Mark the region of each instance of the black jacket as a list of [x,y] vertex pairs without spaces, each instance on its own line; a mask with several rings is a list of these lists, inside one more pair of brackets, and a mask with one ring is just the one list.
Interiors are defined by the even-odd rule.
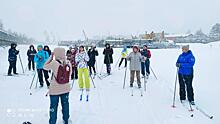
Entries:
[[8,61],[11,62],[16,61],[17,60],[17,56],[19,53],[19,51],[14,48],[10,48],[8,52],[9,53],[8,56]]
[[113,49],[111,48],[105,48],[103,52],[104,56],[105,54],[104,59],[104,64],[112,64],[113,62],[113,55],[112,57],[113,53]]
[[97,50],[95,50],[89,49],[88,54],[89,57],[88,66],[94,66],[96,61],[96,56],[98,56],[99,55]]
[[37,52],[34,48],[33,50],[30,49],[27,51],[28,61],[34,61],[34,57]]

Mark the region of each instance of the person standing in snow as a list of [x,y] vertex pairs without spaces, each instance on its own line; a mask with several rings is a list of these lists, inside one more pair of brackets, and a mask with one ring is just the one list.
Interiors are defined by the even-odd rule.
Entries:
[[143,57],[139,51],[139,50],[138,46],[133,46],[133,52],[132,52],[127,56],[127,60],[130,61],[130,87],[134,87],[133,86],[135,74],[136,73],[137,82],[138,86],[138,88],[141,88],[140,72],[141,66],[141,62],[147,58]]
[[191,50],[189,50],[189,45],[186,45],[182,47],[182,51],[183,53],[181,55],[180,54],[176,63],[176,65],[178,69],[178,73],[180,89],[179,91],[180,97],[181,102],[184,102],[186,99],[186,90],[187,92],[188,101],[193,105],[195,105],[194,100],[194,93],[192,84],[193,78],[193,67],[195,63],[195,58]]
[[[79,53],[76,54],[76,58],[75,59],[78,66],[78,81],[80,90],[83,92],[84,88],[84,84],[87,92],[88,93],[90,89],[90,81],[89,77],[90,79],[89,72],[87,62],[89,61],[89,57],[87,53],[85,52],[84,47],[85,46],[80,46],[79,49]],[[84,80],[83,78],[84,76]]]
[[71,78],[72,80],[77,79],[78,79],[78,72],[77,65],[75,59],[77,53],[77,49],[75,48],[70,47],[68,51],[66,52],[67,60],[69,60],[72,65],[72,71]]
[[39,80],[40,84],[40,85],[42,88],[44,83],[43,79],[43,75],[44,73],[45,80],[48,87],[50,86],[49,80],[48,82],[49,76],[48,71],[43,69],[43,67],[45,63],[49,57],[48,52],[47,52],[43,50],[43,46],[42,45],[38,45],[37,48],[38,51],[34,58],[35,63],[36,61],[36,66]]
[[48,52],[49,57],[51,55],[51,51],[49,47],[50,46],[45,45],[44,47],[44,51]]
[[11,71],[12,73],[12,69],[13,69],[13,73],[17,75],[18,74],[16,70],[17,54],[18,56],[19,52],[20,51],[16,50],[17,44],[16,43],[12,43],[11,46],[11,47],[8,52],[8,57],[9,65],[8,72],[8,76],[12,76]]
[[35,46],[31,45],[30,46],[27,52],[28,60],[28,68],[30,72],[31,68],[31,64],[32,66],[33,72],[35,69],[34,56],[35,56],[37,52],[34,47]]
[[125,67],[127,67],[127,58],[126,58],[128,54],[127,46],[124,46],[124,47],[121,53],[121,60],[119,64],[119,69],[122,63],[124,59],[125,61]]
[[113,62],[113,50],[110,45],[109,43],[106,43],[105,47],[106,47],[103,52],[104,56],[104,64],[106,64],[106,66],[107,74],[110,75],[111,73],[111,65]]
[[[56,124],[57,118],[57,113],[58,109],[59,99],[61,100],[62,112],[63,116],[63,120],[64,124],[68,124],[69,118],[70,117],[69,110],[69,93],[71,88],[70,87],[69,79],[72,69],[71,64],[70,62],[66,60],[65,53],[65,49],[63,48],[55,48],[53,52],[50,57],[45,64],[44,67],[45,70],[52,70],[54,75],[52,78],[50,88],[49,86],[50,104],[50,109],[49,114],[50,112],[49,124]],[[69,71],[69,75],[65,78],[67,78],[67,82],[62,84],[56,79],[60,78],[56,76],[60,73],[60,66],[62,66],[63,65],[67,65],[66,68],[65,67],[67,74]],[[55,60],[52,59],[55,58]],[[63,69],[62,72],[64,72]]]
[[95,76],[96,74],[95,64],[96,62],[96,56],[98,56],[99,55],[97,49],[96,51],[96,47],[94,46],[93,46],[89,49],[88,53],[89,59],[88,63],[90,75],[92,75],[92,68]]
[[141,50],[141,55],[147,58],[146,60],[141,62],[141,72],[143,77],[145,77],[145,72],[147,77],[147,79],[150,74],[150,68],[149,70],[150,66],[150,60],[149,59],[151,58],[151,54],[150,49],[149,51],[147,45],[144,45],[143,48],[142,52]]

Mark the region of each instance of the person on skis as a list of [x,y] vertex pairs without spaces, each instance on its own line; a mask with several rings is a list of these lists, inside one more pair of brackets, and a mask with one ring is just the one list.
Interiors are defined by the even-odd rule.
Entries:
[[124,47],[121,53],[121,60],[119,64],[119,70],[120,68],[120,67],[123,61],[125,60],[125,67],[127,67],[127,58],[126,58],[128,54],[127,46],[124,46]]
[[140,52],[139,51],[139,47],[137,46],[133,46],[133,51],[127,56],[127,60],[130,61],[130,87],[133,87],[134,79],[136,73],[136,75],[138,87],[139,88],[141,88],[141,81],[140,76],[141,62],[144,60],[146,60],[146,58],[142,56]]
[[104,64],[106,64],[106,66],[107,74],[110,75],[111,73],[111,65],[113,62],[113,50],[108,42],[107,44],[106,42],[105,47],[105,48],[103,52],[104,56]]
[[146,60],[141,62],[141,73],[144,78],[146,76],[148,78],[150,74],[150,60],[149,60],[151,57],[151,53],[149,49],[148,51],[148,47],[149,46],[145,45],[144,44],[143,49],[141,52],[141,55],[147,58]]
[[79,49],[79,53],[76,54],[76,58],[75,59],[78,66],[78,81],[79,87],[82,93],[80,96],[80,100],[82,100],[82,97],[84,89],[84,85],[85,85],[87,96],[87,100],[88,102],[88,98],[90,87],[90,79],[88,67],[89,56],[88,55],[85,51],[84,46],[80,46]]
[[[63,117],[62,117],[64,124],[69,124],[70,120],[69,119],[70,115],[69,110],[69,94],[70,90],[71,90],[69,81],[71,72],[72,70],[71,63],[67,60],[66,59],[65,54],[65,50],[64,48],[60,48],[58,47],[57,49],[56,47],[50,57],[44,65],[44,69],[47,70],[52,70],[53,74],[53,76],[51,80],[51,84],[49,88],[49,92],[48,93],[50,97],[50,103],[49,120],[49,124],[56,124],[57,118],[58,107],[59,103],[59,98],[61,101],[62,111]],[[61,79],[65,79],[66,80],[61,80]]]
[[194,93],[192,84],[193,78],[193,67],[195,63],[195,58],[191,50],[189,50],[189,45],[186,45],[182,47],[182,54],[180,54],[178,58],[176,64],[177,69],[178,67],[178,74],[180,89],[179,91],[180,97],[181,102],[184,102],[186,99],[186,90],[187,92],[187,97],[189,102],[193,105],[195,105],[194,98]]
[[75,48],[70,47],[68,51],[67,49],[66,56],[67,56],[67,60],[69,60],[72,65],[72,71],[71,78],[72,80],[77,79],[78,79],[78,72],[77,65],[75,59],[77,53],[77,49]]
[[16,50],[17,44],[16,43],[12,43],[11,46],[11,47],[8,52],[8,57],[9,65],[8,72],[8,76],[12,76],[11,71],[12,73],[12,68],[13,70],[13,72],[16,76],[18,74],[16,70],[17,56],[19,53],[19,52],[20,51]]
[[40,85],[42,88],[44,83],[43,79],[43,75],[44,73],[44,77],[47,85],[49,87],[50,85],[49,80],[48,82],[49,76],[48,71],[43,69],[43,67],[45,63],[49,57],[49,56],[48,52],[47,52],[43,50],[43,46],[42,45],[38,45],[37,48],[38,51],[34,58],[34,61],[36,64],[37,71],[40,84]]
[[89,49],[88,53],[89,59],[88,63],[90,75],[92,75],[92,68],[95,76],[96,74],[96,70],[95,66],[96,60],[96,56],[98,56],[99,55],[97,49],[96,51],[96,46],[93,46]]
[[31,46],[30,44],[28,51],[27,50],[28,62],[28,68],[30,72],[31,70],[31,66],[34,72],[35,69],[34,56],[35,56],[37,52],[32,44]]

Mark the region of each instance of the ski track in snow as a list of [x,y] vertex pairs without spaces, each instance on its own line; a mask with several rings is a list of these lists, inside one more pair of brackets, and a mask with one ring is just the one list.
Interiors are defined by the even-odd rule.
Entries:
[[[121,49],[114,49],[114,63],[112,66],[112,75],[109,76],[100,80],[97,76],[94,80],[96,87],[94,89],[91,81],[91,89],[88,103],[85,99],[86,95],[84,95],[82,101],[79,100],[80,93],[77,81],[75,81],[73,88],[70,93],[70,118],[73,124],[187,124],[194,124],[198,123],[203,124],[220,124],[220,114],[219,107],[220,101],[217,93],[220,87],[218,81],[220,54],[219,56],[220,49],[219,45],[213,46],[210,49],[210,45],[192,44],[191,48],[196,58],[194,85],[196,103],[206,111],[214,116],[213,120],[208,119],[196,110],[193,112],[194,118],[190,117],[190,112],[180,104],[178,93],[178,84],[177,87],[176,104],[177,108],[172,108],[173,89],[175,77],[175,63],[178,56],[182,51],[179,49],[173,49],[151,50],[152,54],[151,65],[159,80],[156,80],[152,73],[146,83],[146,93],[144,90],[144,82],[142,78],[143,97],[140,96],[140,91],[136,88],[134,88],[134,96],[131,96],[131,91],[129,87],[129,68],[127,71],[126,84],[125,89],[122,88],[123,84],[125,68],[118,70],[118,66],[115,65],[120,55]],[[13,77],[2,76],[6,74],[8,66],[7,55],[8,48],[4,49],[0,47],[0,54],[1,58],[0,65],[0,89],[1,98],[0,111],[0,122],[6,124],[20,124],[25,121],[30,121],[34,124],[47,124],[49,117],[49,97],[44,97],[47,92],[47,87],[35,89],[35,82],[34,82],[31,96],[29,88],[33,76],[33,72],[26,71],[25,75],[20,75]],[[103,64],[103,57],[102,52],[103,48],[99,48],[98,66],[97,73],[105,73],[106,68]],[[18,46],[23,62],[24,68],[26,68],[27,62],[26,51],[29,46]],[[57,124],[62,124],[62,117],[61,106],[59,103],[58,114]],[[19,61],[17,63],[17,69],[20,74],[22,72]],[[135,82],[133,87],[137,87],[137,83]],[[220,44],[219,42],[212,44]]]

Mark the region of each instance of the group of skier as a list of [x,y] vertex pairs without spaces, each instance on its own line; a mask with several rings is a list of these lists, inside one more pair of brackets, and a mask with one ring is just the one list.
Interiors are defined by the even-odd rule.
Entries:
[[[70,76],[72,80],[78,79],[78,84],[81,91],[80,100],[84,99],[83,98],[83,93],[85,89],[86,93],[86,101],[89,101],[89,96],[91,75],[97,75],[97,63],[96,58],[99,54],[95,46],[92,46],[86,53],[84,46],[76,47],[70,47],[66,53],[64,48],[55,48],[53,52],[51,52],[50,48],[47,46],[38,45],[36,51],[33,45],[30,46],[27,52],[28,60],[28,70],[35,70],[35,62],[40,85],[42,88],[44,83],[43,78],[43,74],[49,90],[50,100],[50,115],[49,124],[55,124],[57,119],[57,110],[59,99],[60,97],[61,99],[63,118],[64,123],[68,124],[69,116],[69,94],[71,87],[69,81]],[[118,66],[120,70],[120,67],[123,61],[125,61],[125,66],[127,69],[127,61],[131,62],[130,63],[130,87],[133,87],[134,79],[136,74],[138,88],[141,88],[141,73],[143,78],[147,78],[150,74],[150,63],[151,53],[146,44],[141,51],[140,47],[136,45],[132,47],[132,52],[128,54],[128,50],[125,45],[121,53],[121,60]],[[178,69],[178,73],[180,89],[180,99],[183,103],[186,99],[186,90],[187,92],[188,101],[194,106],[194,96],[192,84],[193,78],[193,67],[195,62],[195,58],[190,50],[188,45],[182,47],[183,52],[178,58],[176,65]],[[17,55],[19,55],[19,51],[16,48],[17,44],[13,43],[9,51],[9,55],[8,59],[9,63],[8,75],[12,76],[11,72],[13,68],[14,74],[18,74],[16,71],[16,67]],[[106,69],[107,75],[111,75],[111,65],[113,62],[113,49],[108,42],[105,46],[103,53],[104,57],[104,64],[106,65]],[[49,81],[49,73],[52,72],[51,81]]]

